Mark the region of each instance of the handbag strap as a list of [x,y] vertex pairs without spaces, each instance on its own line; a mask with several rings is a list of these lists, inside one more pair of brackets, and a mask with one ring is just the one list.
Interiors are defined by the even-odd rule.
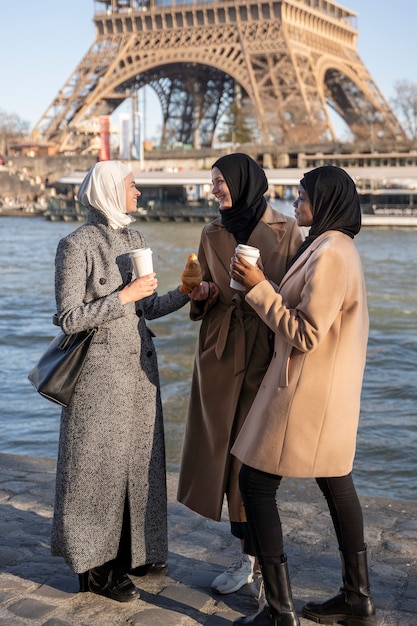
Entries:
[[[76,342],[81,334],[85,336],[85,338],[90,337],[88,336],[93,335],[98,331],[98,327],[94,327],[94,328],[79,332],[71,334],[64,333],[63,339],[59,345],[59,348],[64,351],[70,349],[72,345]],[[59,322],[59,318],[57,313],[55,313],[52,318],[53,325],[60,326]]]

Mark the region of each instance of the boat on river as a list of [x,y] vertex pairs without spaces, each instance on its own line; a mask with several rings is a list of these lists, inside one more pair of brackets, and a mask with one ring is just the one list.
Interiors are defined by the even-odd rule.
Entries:
[[[159,202],[151,201],[146,204],[146,208],[140,207],[133,215],[136,219],[141,221],[180,222],[203,222],[207,223],[218,217],[218,206],[216,202],[205,203],[199,202],[191,202],[187,203],[163,201]],[[70,200],[59,198],[52,198],[48,205],[48,209],[44,214],[46,218],[51,221],[77,221],[84,222],[87,214],[87,209],[76,199]]]
[[363,219],[362,220],[364,225],[417,226],[417,190],[409,188],[381,188],[383,189],[359,190],[360,199]]
[[[138,201],[138,209],[135,215],[136,219],[144,221],[184,221],[209,222],[218,216],[218,204],[210,193],[211,189],[210,171],[199,172],[151,171],[135,173],[136,186],[141,190],[141,195]],[[86,209],[79,202],[77,198],[77,190],[85,176],[86,172],[75,172],[59,179],[57,183],[60,193],[55,197],[50,198],[45,216],[48,220],[85,221]]]
[[[148,172],[134,172],[137,186],[141,192],[136,219],[144,221],[167,221],[182,222],[187,221],[210,222],[218,216],[218,205],[211,193],[210,171],[150,171]],[[361,204],[364,226],[417,227],[417,173],[415,179],[399,179],[399,168],[390,174],[392,178],[384,176],[380,168],[350,168],[349,172],[356,182]],[[85,176],[86,172],[75,172],[59,179],[60,194],[49,199],[47,209],[44,214],[48,220],[85,221],[86,209],[77,200],[77,190]],[[305,172],[297,167],[278,170],[266,170],[269,184],[268,193],[270,200],[281,200],[290,205],[296,195],[299,182]]]

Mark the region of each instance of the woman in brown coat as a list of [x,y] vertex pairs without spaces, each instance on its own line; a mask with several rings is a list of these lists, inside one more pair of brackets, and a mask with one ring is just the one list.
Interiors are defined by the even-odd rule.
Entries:
[[361,211],[354,182],[342,169],[327,165],[306,173],[300,184],[298,198],[294,204],[299,226],[311,226],[309,234],[296,255],[278,290],[270,285],[259,268],[252,267],[239,256],[233,263],[231,275],[248,289],[246,301],[275,334],[274,355],[258,393],[231,452],[244,464],[240,473],[240,485],[250,529],[261,566],[268,606],[254,616],[237,619],[236,624],[295,626],[299,624],[293,605],[283,545],[282,529],[276,502],[276,492],[283,476],[315,478],[327,501],[338,541],[343,567],[343,586],[340,594],[322,604],[311,602],[303,608],[303,617],[325,624],[340,620],[347,624],[375,624],[375,612],[369,589],[362,511],[354,486],[351,473],[355,451],[368,332],[368,316],[364,279],[360,259],[353,241],[361,226]]
[[268,205],[264,196],[268,188],[268,183],[263,169],[247,155],[238,153],[221,157],[212,168],[213,193],[219,202],[221,216],[203,229],[198,254],[202,268],[207,297],[209,283],[213,297],[191,304],[191,319],[202,320],[196,353],[179,480],[178,500],[208,519],[220,520],[224,496],[227,495],[232,534],[242,540],[242,555],[228,570],[213,581],[213,588],[220,593],[232,593],[252,580],[254,561],[250,539],[245,533],[247,528],[245,513],[238,486],[239,462],[230,455],[230,449],[245,419],[270,360],[272,333],[245,301],[243,292],[230,288],[230,263],[237,243],[244,243],[259,248],[265,274],[273,284],[278,284],[285,273],[289,261],[302,242],[303,236],[294,219],[277,212]]

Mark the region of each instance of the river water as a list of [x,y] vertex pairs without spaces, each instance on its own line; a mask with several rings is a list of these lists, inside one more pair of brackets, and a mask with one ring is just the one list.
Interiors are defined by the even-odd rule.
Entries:
[[[359,494],[417,500],[416,482],[417,472],[417,299],[415,264],[417,233],[415,229],[364,228],[355,240],[363,261],[367,286],[371,327],[362,398],[361,418],[354,474]],[[54,310],[54,256],[58,240],[77,227],[78,223],[50,222],[42,218],[15,218],[1,217],[0,225],[0,453],[56,457],[59,430],[60,408],[39,396],[27,379],[28,372],[57,330],[50,321]],[[178,470],[198,323],[190,322],[186,306],[178,312],[148,324],[155,333],[160,371],[165,420],[168,470]],[[154,267],[158,277],[160,294],[176,286],[188,254],[197,250],[202,223],[150,223],[136,222],[134,226],[142,231],[153,252]]]

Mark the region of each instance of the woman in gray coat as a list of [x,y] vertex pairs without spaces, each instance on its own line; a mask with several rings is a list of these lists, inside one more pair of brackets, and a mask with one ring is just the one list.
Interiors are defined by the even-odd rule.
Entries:
[[90,591],[124,602],[138,598],[137,590],[126,573],[134,569],[144,574],[152,563],[163,562],[167,559],[167,522],[164,436],[157,359],[151,333],[144,320],[158,318],[182,307],[190,299],[177,289],[159,297],[156,292],[157,280],[154,273],[132,280],[132,265],[128,251],[146,246],[143,236],[137,231],[126,227],[133,220],[128,214],[136,211],[139,192],[136,188],[132,171],[120,161],[106,161],[93,166],[81,185],[78,198],[89,210],[86,223],[60,241],[57,248],[55,281],[56,303],[60,326],[67,334],[98,327],[69,406],[62,411],[56,483],[56,495],[51,546],[53,554],[62,556],[75,572],[79,574],[81,591]]

